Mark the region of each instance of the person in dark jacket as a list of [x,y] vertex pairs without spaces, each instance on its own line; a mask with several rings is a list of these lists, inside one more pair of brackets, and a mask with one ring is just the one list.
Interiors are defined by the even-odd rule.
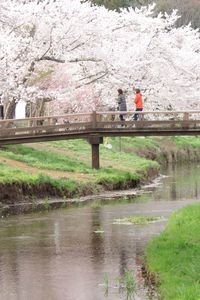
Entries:
[[[118,100],[117,98],[118,106],[118,110],[123,112],[127,111],[126,101],[125,96],[122,89],[118,89]],[[122,114],[119,115],[121,121],[124,121],[124,115]]]

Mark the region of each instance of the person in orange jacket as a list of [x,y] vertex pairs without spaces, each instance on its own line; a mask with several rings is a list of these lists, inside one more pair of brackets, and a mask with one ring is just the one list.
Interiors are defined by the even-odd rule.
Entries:
[[[136,94],[134,100],[135,105],[136,109],[135,111],[142,111],[143,109],[143,104],[142,95],[140,91],[140,89],[137,89],[135,90]],[[139,114],[135,113],[133,116],[133,120],[136,121],[138,120]]]

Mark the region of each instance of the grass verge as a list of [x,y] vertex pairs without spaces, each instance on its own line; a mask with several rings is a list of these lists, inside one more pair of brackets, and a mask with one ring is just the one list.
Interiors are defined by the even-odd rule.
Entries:
[[97,193],[101,188],[91,183],[86,184],[69,179],[63,178],[56,179],[41,173],[33,174],[26,172],[0,164],[0,203],[5,204],[16,204],[22,202],[29,202],[37,198],[43,199],[49,197],[72,198]]
[[[67,141],[48,143],[40,150],[39,144],[37,149],[30,146],[20,145],[8,146],[1,149],[0,156],[8,158],[13,160],[22,162],[29,166],[38,168],[38,172],[45,173],[45,170],[60,171],[87,174],[89,174],[95,183],[106,187],[110,186],[120,188],[126,187],[126,183],[138,182],[147,175],[149,169],[158,169],[159,167],[158,163],[138,156],[134,153],[119,152],[116,148],[109,150],[102,146],[100,150],[101,162],[102,167],[98,170],[91,169],[91,149],[89,144],[86,141],[79,140],[75,141]],[[77,174],[77,181],[79,179]],[[115,139],[113,143],[115,144]],[[132,141],[133,145],[134,141]]]
[[161,299],[166,300],[196,300],[200,299],[200,263],[199,265],[200,257],[200,236],[199,232],[200,224],[200,205],[196,204],[185,207],[172,215],[165,230],[160,236],[153,239],[148,245],[146,249],[146,260],[149,271],[156,281]]
[[[170,154],[171,148],[177,149],[178,144],[182,149],[184,144],[186,148],[185,157],[189,159],[187,148],[191,148],[191,144],[197,149],[200,146],[200,140],[195,137],[175,137],[170,140],[160,138],[120,137],[114,138],[104,138],[104,145],[100,145],[100,164],[101,168],[98,170],[91,169],[91,146],[84,140],[55,141],[57,142],[5,146],[0,149],[0,160],[2,163],[0,170],[0,184],[21,184],[31,186],[48,185],[48,191],[52,185],[52,189],[63,190],[69,189],[71,195],[72,190],[75,196],[92,193],[103,188],[107,190],[126,189],[135,187],[140,182],[144,179],[154,176],[158,173],[159,165],[156,160],[162,153],[163,142],[165,148]],[[112,144],[111,150],[107,148],[106,144]],[[27,172],[22,172],[24,168]],[[45,177],[45,183],[43,182]]]

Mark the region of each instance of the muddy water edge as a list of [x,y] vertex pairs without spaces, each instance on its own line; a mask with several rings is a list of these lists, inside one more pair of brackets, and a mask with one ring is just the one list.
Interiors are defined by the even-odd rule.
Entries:
[[[163,177],[153,185],[144,186],[144,193],[135,197],[124,196],[124,200],[101,200],[95,199],[86,205],[31,214],[14,216],[1,219],[0,234],[0,300],[41,300],[45,299],[52,300],[112,300],[129,299],[133,296],[138,300],[150,299],[148,291],[144,286],[141,267],[141,259],[146,244],[153,236],[157,235],[164,229],[167,220],[173,211],[186,205],[200,200],[200,165],[169,166],[162,171]],[[159,221],[145,225],[129,225],[116,222],[114,220],[130,216],[155,216],[162,217]],[[131,274],[133,269],[137,284],[132,295],[127,294],[125,274]],[[157,299],[155,295],[151,295],[151,299]]]

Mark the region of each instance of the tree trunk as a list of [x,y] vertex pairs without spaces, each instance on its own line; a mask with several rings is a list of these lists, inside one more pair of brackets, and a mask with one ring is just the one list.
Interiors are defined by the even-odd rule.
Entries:
[[11,100],[5,101],[4,102],[4,118],[7,119],[11,119],[15,118],[15,112],[16,104],[15,99],[13,99],[10,101]]
[[45,111],[46,105],[45,106],[46,100],[47,99],[37,99],[35,103],[30,102],[27,104],[26,111],[26,117],[38,117],[43,116],[45,115]]

